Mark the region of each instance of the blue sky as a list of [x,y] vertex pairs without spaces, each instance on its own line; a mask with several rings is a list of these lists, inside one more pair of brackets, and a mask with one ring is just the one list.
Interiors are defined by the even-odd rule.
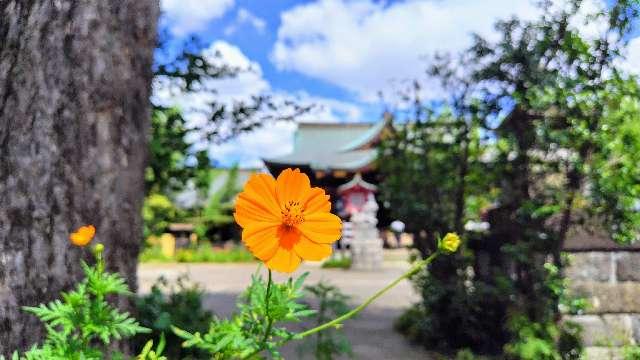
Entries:
[[[415,78],[427,81],[422,97],[436,97],[440,94],[438,88],[424,79],[425,59],[437,52],[459,52],[471,43],[470,33],[476,32],[490,38],[495,35],[492,25],[495,21],[515,15],[528,20],[537,17],[539,11],[530,0],[416,0],[394,1],[359,0],[161,0],[163,14],[162,25],[176,42],[192,34],[198,36],[210,49],[219,51],[229,64],[253,69],[252,73],[232,81],[215,83],[221,95],[228,100],[258,93],[268,93],[283,99],[293,99],[304,104],[314,103],[318,106],[301,120],[318,122],[377,121],[385,108],[396,109],[398,102],[394,94]],[[244,167],[261,166],[260,158],[282,155],[290,152],[296,123],[269,123],[256,132],[244,135],[229,143],[209,148],[210,155],[224,166],[238,161]],[[640,41],[633,39],[628,67],[640,62]],[[593,21],[585,24],[573,24],[586,34],[597,33],[599,25]],[[585,0],[585,10],[589,11],[604,5],[603,0]],[[167,101],[178,103],[197,103],[203,99],[177,97]],[[384,95],[382,101],[378,95],[381,90]]]

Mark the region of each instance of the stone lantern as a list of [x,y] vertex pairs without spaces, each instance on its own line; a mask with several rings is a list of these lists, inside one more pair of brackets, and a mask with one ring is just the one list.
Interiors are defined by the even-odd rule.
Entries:
[[383,242],[379,235],[377,227],[377,212],[379,208],[374,195],[377,190],[376,186],[363,180],[358,172],[352,180],[338,188],[338,193],[341,197],[344,204],[345,211],[350,217],[350,224],[345,224],[345,228],[350,228],[350,239],[349,243],[352,257],[352,261],[351,268],[358,270],[372,270],[381,268],[383,260]]

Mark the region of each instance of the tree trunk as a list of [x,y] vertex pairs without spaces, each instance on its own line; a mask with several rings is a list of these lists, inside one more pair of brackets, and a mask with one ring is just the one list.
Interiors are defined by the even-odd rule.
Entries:
[[20,306],[30,306],[56,298],[61,290],[69,289],[81,275],[79,261],[88,251],[69,245],[68,234],[81,224],[95,224],[97,231],[95,242],[105,243],[108,266],[124,275],[134,290],[136,285],[136,265],[142,231],[140,210],[144,192],[143,178],[150,113],[149,97],[159,0],[83,1],[7,0],[0,2],[0,355],[28,347],[42,338],[43,328],[35,317],[21,311]]

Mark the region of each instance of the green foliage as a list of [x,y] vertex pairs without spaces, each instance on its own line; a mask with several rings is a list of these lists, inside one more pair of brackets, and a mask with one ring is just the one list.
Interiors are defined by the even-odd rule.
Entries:
[[305,273],[295,281],[291,279],[282,284],[272,283],[270,277],[268,284],[257,274],[252,277],[252,282],[243,294],[238,304],[238,312],[230,319],[214,319],[207,333],[197,332],[193,333],[177,327],[173,328],[175,334],[185,340],[182,346],[205,350],[217,359],[244,358],[250,357],[263,350],[267,350],[273,358],[281,358],[278,348],[279,343],[293,338],[294,334],[281,325],[287,322],[296,322],[315,313],[304,305],[297,302],[303,297],[303,281],[309,273]]
[[475,121],[466,122],[456,118],[450,111],[427,110],[419,111],[420,117],[402,125],[397,125],[395,130],[386,135],[380,145],[378,164],[381,172],[384,176],[381,185],[382,202],[386,205],[394,218],[401,219],[406,225],[406,231],[419,235],[423,231],[427,232],[426,238],[414,236],[423,255],[428,252],[426,246],[432,245],[437,234],[443,234],[457,227],[456,231],[461,232],[461,226],[467,205],[459,195],[470,183],[475,185],[466,193],[479,195],[484,193],[483,185],[473,176],[470,168],[482,150],[479,140],[478,128]]
[[321,267],[324,268],[332,268],[349,269],[351,266],[352,260],[350,257],[344,256],[346,257],[334,257],[330,258],[322,263]]
[[[589,303],[587,299],[576,294],[572,294],[568,291],[569,287],[569,280],[561,276],[559,267],[551,263],[545,263],[543,266],[547,273],[547,277],[544,283],[546,289],[553,294],[554,298],[557,299],[559,310],[563,313],[575,315],[581,315],[588,309]],[[565,255],[564,263],[568,265],[569,259]]]
[[[316,327],[334,318],[345,314],[350,310],[348,305],[349,297],[341,292],[339,288],[323,282],[314,285],[305,287],[306,292],[310,295],[311,300],[318,303],[318,309],[315,316]],[[306,353],[308,348],[313,349],[316,360],[331,360],[342,355],[353,357],[352,349],[348,340],[342,333],[340,329],[330,328],[311,337],[301,344],[298,350],[300,354]]]
[[509,326],[511,331],[516,334],[513,341],[505,345],[505,353],[514,359],[529,360],[576,360],[581,359],[582,349],[580,342],[580,337],[581,329],[577,324],[569,322],[558,324],[552,321],[545,323],[536,323],[530,322],[525,315],[511,318]]
[[148,247],[141,252],[140,257],[140,262],[170,262],[193,263],[226,263],[249,262],[255,261],[254,256],[242,246],[236,246],[229,248],[216,248],[207,242],[203,242],[193,248],[177,249],[174,257],[166,257],[161,251],[159,246]]
[[172,202],[167,196],[155,193],[146,196],[144,200],[142,213],[144,222],[144,234],[145,238],[152,236],[159,236],[166,231],[170,223],[178,221],[182,216],[181,212]]
[[35,315],[43,321],[47,332],[47,336],[43,344],[39,346],[35,345],[20,358],[27,359],[61,359],[104,359],[108,351],[106,346],[114,340],[126,339],[140,333],[146,333],[150,330],[142,326],[126,312],[120,312],[112,305],[107,302],[107,295],[131,295],[127,286],[121,275],[105,272],[101,250],[94,250],[97,262],[93,267],[81,262],[85,277],[72,291],[61,294],[62,299],[34,307],[24,307],[24,310]]
[[[234,219],[232,214],[234,207],[234,200],[241,189],[237,187],[238,171],[237,165],[217,176],[226,175],[225,183],[221,188],[211,195],[205,207],[199,212],[199,216],[192,219],[196,226],[195,231],[200,238],[207,239],[212,239],[215,235],[216,229],[233,223]],[[222,240],[229,240],[227,239],[219,239]]]
[[507,340],[498,333],[489,331],[491,325],[485,322],[491,321],[499,323],[505,315],[503,306],[496,306],[495,302],[506,297],[515,290],[508,279],[497,277],[494,284],[489,285],[476,280],[468,271],[463,272],[456,269],[469,269],[473,262],[473,258],[469,253],[458,256],[455,260],[439,265],[441,270],[451,266],[449,279],[444,272],[436,275],[431,271],[421,271],[412,278],[416,291],[421,297],[421,301],[405,311],[395,324],[396,329],[407,336],[411,340],[422,344],[429,349],[448,353],[455,350],[468,348],[479,353],[491,353]]
[[[505,352],[515,359],[532,360],[537,359],[546,360],[577,360],[581,358],[583,351],[581,340],[582,326],[569,321],[559,323],[550,317],[544,322],[540,323],[532,322],[527,316],[520,314],[511,317],[508,325],[509,331],[513,334],[512,339],[505,347]],[[553,294],[559,305],[566,312],[572,314],[581,314],[586,308],[586,300],[572,296],[567,290],[569,286],[568,280],[561,277],[558,267],[551,263],[545,263],[543,267],[547,274],[544,283],[546,290]],[[552,316],[553,312],[549,311],[549,316]]]
[[207,187],[208,183],[205,176],[210,166],[206,151],[193,152],[191,143],[187,142],[186,137],[192,130],[187,127],[186,120],[179,109],[154,106],[151,121],[151,135],[149,144],[150,150],[149,162],[145,172],[145,186],[147,195],[155,193],[169,193],[182,190],[189,180],[195,180],[199,188]]
[[623,347],[623,359],[626,360],[640,360],[640,346],[635,345],[628,345]]
[[159,342],[156,348],[157,349],[153,349],[153,344],[154,344],[153,340],[149,340],[142,349],[140,354],[135,358],[138,360],[168,360],[168,358],[162,355],[166,344],[164,334],[161,334]]
[[242,246],[236,246],[230,249],[217,249],[208,244],[204,243],[199,245],[194,249],[178,249],[176,252],[175,258],[177,262],[208,262],[219,263],[242,262],[250,262],[255,261],[254,256]]
[[[165,278],[158,279],[151,289],[149,294],[136,298],[136,308],[138,316],[141,320],[141,325],[151,329],[151,335],[153,339],[159,339],[166,356],[172,359],[207,359],[206,352],[194,348],[186,349],[181,347],[182,340],[171,331],[171,326],[175,326],[190,332],[206,332],[209,327],[209,323],[213,320],[213,314],[203,308],[203,301],[204,291],[196,285],[190,284],[186,275],[178,278],[175,286],[169,284]],[[147,336],[136,336],[136,347],[145,343]]]
[[594,160],[589,174],[593,189],[594,206],[591,210],[597,215],[601,217],[616,240],[625,243],[631,242],[637,238],[640,227],[640,175],[640,169],[637,165],[640,161],[640,88],[636,78],[624,79],[614,79],[611,84],[604,89],[602,97],[605,102],[602,121],[595,137],[599,151],[594,153]]
[[[428,346],[441,346],[498,355],[506,348],[520,356],[535,354],[541,358],[565,354],[561,347],[579,348],[558,323],[560,307],[576,312],[583,311],[584,300],[564,298],[566,284],[558,277],[550,279],[551,269],[559,274],[564,266],[561,251],[570,229],[590,220],[598,221],[618,242],[628,242],[635,238],[640,224],[639,202],[640,104],[637,80],[618,67],[619,55],[624,52],[631,25],[638,17],[640,2],[623,0],[611,3],[604,11],[590,16],[609,25],[594,37],[584,39],[573,25],[583,1],[575,0],[562,7],[543,6],[543,15],[535,21],[507,20],[495,24],[500,37],[494,42],[475,35],[472,46],[457,58],[438,56],[430,73],[443,82],[448,98],[435,106],[415,102],[416,116],[398,131],[400,142],[391,137],[391,147],[383,148],[381,168],[390,167],[386,172],[394,186],[383,186],[383,197],[391,203],[411,231],[421,230],[428,241],[431,231],[442,231],[443,223],[458,224],[481,217],[491,225],[485,233],[465,233],[467,251],[463,255],[444,260],[453,264],[436,262],[429,272],[415,278],[423,300],[414,312],[420,319],[403,318],[402,328],[413,333]],[[467,144],[473,144],[474,136],[461,137],[452,126],[450,150],[437,151],[443,138],[425,136],[413,129],[441,126],[443,119],[452,124],[464,123],[473,135],[475,125],[479,138],[477,154],[462,151]],[[454,273],[455,269],[465,269],[446,281],[444,276]],[[403,181],[408,184],[407,194],[400,194]],[[554,269],[545,264],[544,258],[552,258]],[[446,326],[451,323],[460,324],[455,330]]]

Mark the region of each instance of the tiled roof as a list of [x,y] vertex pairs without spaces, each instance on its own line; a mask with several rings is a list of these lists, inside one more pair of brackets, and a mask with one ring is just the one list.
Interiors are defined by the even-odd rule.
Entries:
[[384,128],[384,121],[376,123],[301,123],[295,135],[293,153],[279,157],[262,159],[267,163],[294,165],[300,166],[307,165],[316,170],[343,170],[356,171],[369,165],[375,161],[377,154],[377,150],[371,146],[378,139],[381,132]]

